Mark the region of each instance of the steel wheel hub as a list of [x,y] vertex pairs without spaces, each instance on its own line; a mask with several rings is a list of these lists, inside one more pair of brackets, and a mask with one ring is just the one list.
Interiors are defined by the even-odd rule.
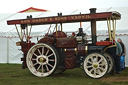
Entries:
[[93,68],[95,68],[95,69],[99,67],[99,64],[96,62],[93,63]]
[[38,56],[36,60],[37,62],[38,63],[42,65],[44,65],[48,63],[48,58],[46,56],[42,55],[41,55],[39,56]]
[[46,62],[46,59],[42,57],[41,58],[40,57],[38,61],[41,63],[42,63]]

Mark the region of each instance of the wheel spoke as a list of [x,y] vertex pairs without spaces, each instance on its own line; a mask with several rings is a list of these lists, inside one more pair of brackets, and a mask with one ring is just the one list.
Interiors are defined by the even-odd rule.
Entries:
[[100,76],[101,72],[99,69],[98,70],[97,68],[97,72]]
[[93,66],[86,66],[87,68],[91,68]]
[[40,69],[41,65],[39,65],[37,69],[37,71]]
[[89,61],[86,63],[92,64],[94,64],[90,61]]
[[91,56],[90,58],[92,62],[94,61],[93,57]]
[[47,65],[46,64],[46,69],[48,73],[49,71],[49,69]]
[[100,70],[104,72],[105,69],[104,69],[100,67],[99,68]]
[[37,58],[38,56],[38,55],[34,53],[33,53]]
[[33,58],[32,58],[31,60],[37,60]]
[[95,68],[94,71],[94,76],[96,76],[96,72],[97,73]]
[[44,53],[44,45],[42,48],[42,56]]
[[39,49],[38,50],[38,51],[41,56],[41,53]]
[[53,68],[54,66],[48,63],[47,63],[49,66]]
[[49,52],[49,49],[48,49],[45,55],[46,57]]
[[98,62],[99,63],[102,61],[102,57]]
[[90,71],[91,74],[93,70],[94,71],[93,67]]
[[105,63],[103,63],[98,65],[103,66],[108,65]]
[[32,65],[34,66],[38,64],[39,63],[35,63],[35,64]]
[[54,63],[55,59],[49,59],[49,61],[53,61]]
[[50,57],[55,54],[53,53],[49,55],[46,57]]

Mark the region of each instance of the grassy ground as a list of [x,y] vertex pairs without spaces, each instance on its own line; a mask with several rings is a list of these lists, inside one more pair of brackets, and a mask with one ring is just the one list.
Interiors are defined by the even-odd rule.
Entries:
[[90,78],[84,74],[83,70],[79,69],[80,68],[68,70],[67,69],[64,73],[60,74],[56,74],[52,76],[48,77],[42,78],[37,77],[31,74],[28,69],[23,69],[22,70],[21,65],[17,64],[0,64],[0,85],[128,85],[128,68],[125,69],[121,74],[111,75],[107,74],[104,78],[98,79],[94,79]]

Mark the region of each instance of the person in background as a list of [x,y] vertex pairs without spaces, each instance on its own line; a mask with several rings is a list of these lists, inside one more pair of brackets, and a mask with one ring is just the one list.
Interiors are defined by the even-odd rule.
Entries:
[[117,41],[119,44],[120,42],[120,44],[122,48],[122,52],[121,56],[125,57],[124,58],[124,66],[122,70],[126,69],[125,68],[125,59],[126,51],[125,46],[121,39],[119,37]]
[[121,59],[120,59],[122,52],[122,48],[120,44],[121,43],[116,42],[116,51],[115,64],[115,70],[116,72],[114,73],[118,73],[116,74],[120,73],[121,69],[121,64],[120,63]]
[[126,54],[125,50],[125,46],[121,39],[119,37],[117,41],[119,44],[120,42],[120,44],[122,48],[122,56],[125,56]]

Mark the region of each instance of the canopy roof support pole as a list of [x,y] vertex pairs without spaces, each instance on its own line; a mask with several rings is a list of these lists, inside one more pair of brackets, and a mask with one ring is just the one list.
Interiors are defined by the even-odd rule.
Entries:
[[57,23],[56,26],[56,36],[58,36],[57,33]]
[[115,41],[116,31],[116,18],[113,18],[112,23],[113,21],[113,38]]
[[[17,27],[15,23],[15,26],[19,37],[22,42],[22,39],[19,32]],[[21,28],[21,30],[22,30],[22,29]]]
[[29,36],[28,35],[28,26],[27,24],[26,31],[26,40],[28,43],[29,39],[28,41]]
[[23,40],[23,38],[22,31],[23,31],[21,26],[21,40]]
[[62,29],[62,23],[60,23],[61,27],[61,34],[62,36],[62,31],[63,27]]
[[80,28],[82,28],[82,22],[80,20]]
[[[112,41],[115,40],[115,36],[116,36],[116,18],[114,17],[111,20],[111,17],[110,18],[107,18],[107,26],[108,26],[109,39],[110,39],[110,41]],[[112,23],[112,26],[111,26],[111,23]],[[111,21],[113,21],[111,22]]]
[[32,26],[33,25],[30,26],[29,37],[30,37]]
[[116,16],[115,18],[115,37],[116,35]]
[[113,40],[115,40],[115,28],[114,23],[114,19],[112,19],[113,26],[113,30],[112,35]]
[[112,37],[111,28],[111,18],[109,18],[109,29],[110,41],[112,41]]
[[[94,19],[92,20],[91,21],[91,32],[92,40],[92,44],[95,44],[97,42],[96,29],[96,20]],[[91,8],[90,10],[90,14],[95,14],[96,12],[96,8]]]

